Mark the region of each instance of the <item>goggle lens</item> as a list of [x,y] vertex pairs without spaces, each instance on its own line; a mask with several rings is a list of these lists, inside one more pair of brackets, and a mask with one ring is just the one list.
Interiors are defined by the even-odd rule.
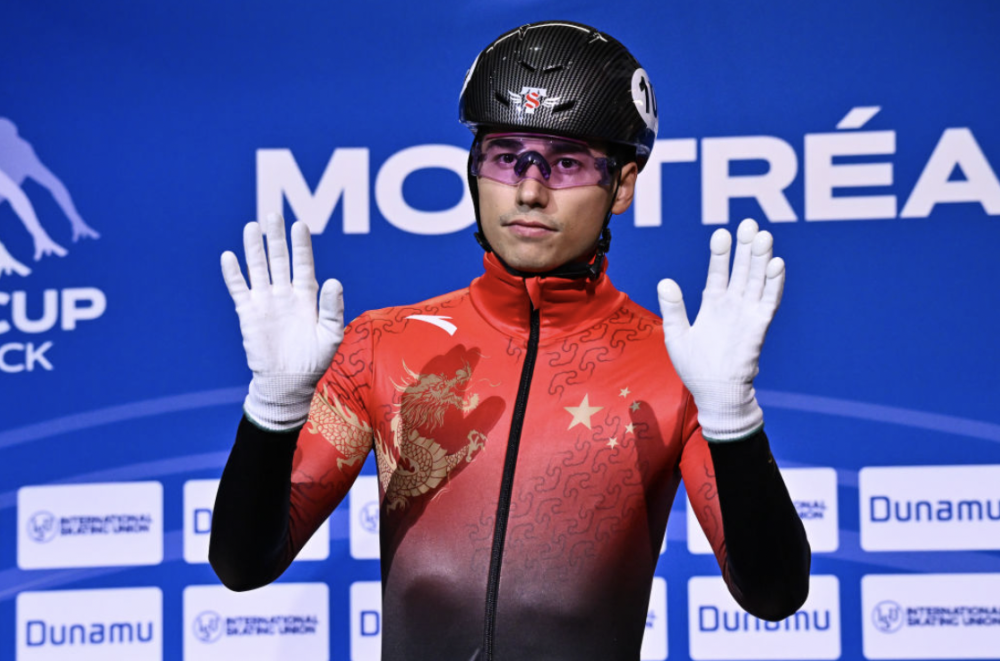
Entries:
[[508,185],[516,185],[525,178],[533,179],[552,189],[610,184],[613,164],[608,157],[596,154],[586,143],[558,137],[533,134],[495,134],[473,144],[472,174]]

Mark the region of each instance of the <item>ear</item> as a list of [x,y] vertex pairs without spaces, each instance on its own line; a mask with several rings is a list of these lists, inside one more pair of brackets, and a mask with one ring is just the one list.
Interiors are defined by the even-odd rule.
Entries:
[[611,208],[613,214],[617,215],[625,212],[630,206],[633,199],[635,188],[635,184],[638,173],[638,165],[633,161],[623,166],[619,174],[620,183],[617,189],[616,197]]

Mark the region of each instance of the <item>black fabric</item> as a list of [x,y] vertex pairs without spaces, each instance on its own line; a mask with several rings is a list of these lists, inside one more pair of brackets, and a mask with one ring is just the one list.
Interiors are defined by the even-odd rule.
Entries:
[[[746,611],[764,619],[776,621],[793,614],[808,597],[810,550],[805,531],[772,456],[766,435],[761,431],[746,439],[733,442],[710,442],[726,542],[728,567],[735,590],[734,597]],[[290,481],[298,430],[284,433],[263,431],[244,418],[240,422],[234,445],[222,477],[215,505],[209,555],[210,563],[224,585],[238,592],[266,585],[279,577],[292,560],[287,549]]]
[[727,442],[709,442],[715,473],[728,557],[727,561],[735,599],[748,612],[763,619],[777,621],[792,615],[804,602],[808,594],[811,552],[801,520],[790,498],[770,450],[767,437],[762,430],[747,439]]
[[258,428],[244,416],[239,425],[234,445],[223,473],[215,502],[208,560],[223,584],[235,591],[251,590],[266,585],[278,578],[292,561],[287,542],[292,465],[299,429],[286,432],[270,432]]

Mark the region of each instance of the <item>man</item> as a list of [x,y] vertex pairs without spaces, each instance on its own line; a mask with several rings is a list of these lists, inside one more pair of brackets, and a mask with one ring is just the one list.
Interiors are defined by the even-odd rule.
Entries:
[[268,257],[256,222],[244,232],[251,288],[247,289],[234,254],[223,254],[223,271],[237,308],[253,377],[245,412],[216,502],[210,558],[218,574],[233,590],[251,589],[276,579],[348,491],[370,450],[375,449],[380,479],[384,659],[638,659],[651,581],[680,475],[733,595],[747,610],[765,619],[784,619],[803,603],[808,589],[809,550],[802,526],[773,462],[752,387],[764,334],[780,300],[785,268],[771,256],[771,237],[749,220],[740,225],[732,279],[729,275],[730,234],[715,233],[703,306],[694,327],[689,326],[678,286],[668,279],[659,285],[664,322],[615,289],[605,273],[610,217],[630,207],[636,178],[656,138],[656,106],[648,76],[623,46],[609,36],[577,23],[549,22],[521,27],[500,37],[477,57],[462,89],[459,117],[475,132],[469,169],[486,272],[467,288],[422,303],[365,313],[343,331],[340,285],[331,280],[322,287],[318,316],[309,234],[301,222],[292,226],[292,279],[281,218],[267,221]]

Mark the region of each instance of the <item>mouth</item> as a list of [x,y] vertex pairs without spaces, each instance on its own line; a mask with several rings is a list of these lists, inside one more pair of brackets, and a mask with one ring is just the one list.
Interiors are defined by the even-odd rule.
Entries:
[[531,220],[523,218],[514,218],[503,225],[516,235],[524,237],[533,238],[543,237],[555,233],[555,229],[544,223],[536,220]]

